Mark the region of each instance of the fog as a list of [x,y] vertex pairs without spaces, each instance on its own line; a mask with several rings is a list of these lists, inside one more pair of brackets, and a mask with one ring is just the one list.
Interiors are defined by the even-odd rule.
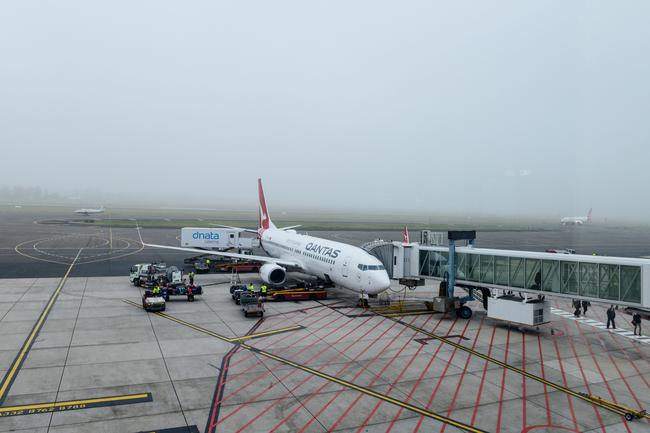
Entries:
[[284,207],[345,209],[363,212],[384,211],[516,215],[584,215],[593,206],[595,218],[649,218],[647,161],[650,155],[650,4],[646,1],[494,1],[480,2],[422,1],[252,1],[245,2],[111,1],[4,1],[0,6],[0,144],[3,159],[0,186],[37,186],[66,197],[84,197],[85,205],[99,206],[100,200],[131,201],[144,197],[167,205],[246,208],[256,206],[256,178],[263,177],[271,209]]

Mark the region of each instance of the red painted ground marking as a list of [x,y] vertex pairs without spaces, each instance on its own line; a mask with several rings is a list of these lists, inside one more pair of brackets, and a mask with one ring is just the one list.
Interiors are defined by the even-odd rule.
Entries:
[[[522,413],[523,420],[522,424],[525,428],[527,425],[527,416],[526,409],[527,411],[526,396],[526,377],[522,375],[522,389],[523,395],[522,408],[523,414]],[[522,332],[522,370],[526,372],[525,363],[526,350],[525,339],[525,333]]]
[[[541,343],[541,338],[539,334],[537,336],[539,357],[540,361],[541,373],[541,377],[546,381],[545,370],[544,360],[543,353]],[[547,421],[548,425],[552,425],[552,420],[550,408],[549,395],[546,384],[544,382],[543,386],[545,397],[545,401],[547,416]]]
[[[411,398],[414,393],[436,358],[438,354],[444,345],[441,341],[432,356],[425,367],[412,387],[405,401],[409,402]],[[386,432],[389,433],[398,419],[404,409],[400,408],[397,413],[393,418]],[[452,323],[450,330],[454,328],[459,318],[456,318]],[[434,333],[438,326],[442,323],[442,318],[431,332]]]
[[[286,375],[278,379],[277,383],[250,398],[231,412],[225,417],[219,420],[218,424],[241,410],[249,403],[255,400],[276,386],[280,384],[285,380],[300,370],[293,369]],[[367,317],[369,318],[359,324],[332,344],[336,344],[341,340],[367,322],[372,317]],[[327,346],[307,360],[306,363],[317,357],[332,346],[327,344]],[[343,351],[345,351],[364,337],[362,335],[360,338],[350,343]],[[336,354],[325,362],[331,362],[336,359],[341,355],[341,351]],[[383,332],[385,334],[392,326]],[[314,376],[307,376],[310,378]]]
[[[345,391],[344,389],[335,393],[335,395],[320,409],[318,413],[313,416],[301,429],[299,433],[303,432],[336,398]],[[394,341],[404,332],[409,328],[404,326],[397,336],[388,343],[383,349],[379,351],[380,354],[393,344]],[[367,364],[366,368],[360,370],[350,381],[353,381],[359,377],[365,370],[368,367],[378,359],[380,355],[374,358]],[[317,389],[303,404],[308,402],[330,383],[328,382]],[[335,374],[339,375],[348,368],[351,364],[347,364],[344,368]],[[408,323],[411,324],[416,321],[419,317],[416,316]],[[334,425],[338,424],[342,418],[339,418]],[[357,360],[359,356],[358,354],[353,361]],[[397,321],[392,323],[396,325]],[[286,422],[285,418],[282,422]],[[276,428],[280,426],[277,424]],[[367,347],[364,352],[368,349]],[[413,338],[414,334],[411,338]]]
[[[436,385],[432,394],[429,399],[425,408],[428,410],[434,399],[441,385],[455,355],[458,349],[458,348],[454,347],[452,354],[446,365],[441,377]],[[420,415],[418,422],[414,431],[414,433],[417,433],[421,427],[423,420],[424,422],[424,417]],[[461,332],[461,335],[464,335],[467,329],[470,322],[471,321],[467,320],[465,326]]]
[[[282,381],[287,379],[298,371],[294,369],[288,374],[279,379],[273,386],[259,393],[248,400],[242,405],[240,405],[238,409],[243,408],[245,404],[247,404],[255,400],[268,391],[277,385],[282,384]],[[359,342],[364,336],[362,335],[351,343],[342,351],[337,353],[325,362],[332,362],[337,359],[348,349]],[[269,406],[245,425],[248,426],[276,404],[290,396],[287,396],[275,401]],[[343,336],[338,339],[340,340],[345,337],[364,324],[374,316],[370,316],[363,322]],[[329,345],[319,352],[311,357],[307,362],[318,357],[321,353],[330,348]],[[393,326],[390,326],[380,335],[373,341],[373,344],[390,330]],[[312,376],[308,376],[297,385],[293,387],[290,392],[300,385],[314,377]]]
[[[222,399],[219,403],[220,403],[234,396],[253,383],[263,378],[268,377],[268,374],[258,376],[236,389]],[[231,381],[236,378],[247,373],[249,371],[255,368],[259,367],[259,363],[251,363],[251,365],[236,374],[232,374],[230,377]],[[247,356],[238,361],[238,365],[255,357],[253,352],[248,351]],[[273,339],[270,341],[265,340],[261,348],[264,349],[278,342]],[[293,343],[281,349],[286,351],[302,340],[295,339]],[[341,316],[336,315],[334,319],[329,322],[324,326],[328,326],[337,321]],[[327,315],[308,325],[310,326],[329,316]],[[310,347],[311,346],[306,346],[303,351]],[[317,332],[316,330],[313,334]],[[287,338],[283,336],[282,338]],[[312,345],[316,343],[315,341]]]
[[[316,321],[304,327],[311,326],[326,317],[334,317],[334,319],[326,323],[322,328],[326,328],[339,320],[344,316],[336,315],[331,313]],[[259,363],[254,363],[239,373],[231,375],[231,380],[245,374],[253,368],[259,367]],[[290,345],[281,348],[280,353],[285,353],[287,351],[303,340],[295,339]],[[238,362],[242,363],[248,360],[256,357],[255,352],[248,351],[247,356]],[[261,349],[265,349],[279,341],[272,340],[270,343],[266,339],[262,342],[267,344],[260,347],[258,346],[254,346]],[[316,341],[310,345],[306,346],[294,355],[298,355],[318,342]],[[319,330],[316,330],[310,333],[315,337]],[[262,376],[252,380],[253,382],[262,378],[263,377],[269,377],[268,376]],[[335,331],[346,325],[349,321],[335,329]],[[328,334],[332,332],[331,330],[327,330]],[[281,339],[287,338],[286,336],[282,336]],[[232,395],[227,395],[226,399],[230,397]],[[251,382],[243,386],[248,386]],[[318,341],[321,337],[317,337]],[[238,389],[238,392],[242,389]]]
[[[610,361],[614,366],[618,373],[620,378],[621,378],[638,406],[639,410],[643,410],[643,406],[637,397],[635,393],[629,383],[627,379],[623,374],[620,369],[617,362],[614,359],[609,351],[607,351],[607,355]],[[599,332],[594,333],[604,347],[605,344],[601,336]],[[644,421],[650,423],[650,419],[644,418]],[[645,381],[645,377],[641,376],[644,381]]]
[[[566,338],[569,342],[576,361],[581,372],[581,376],[589,394],[591,394],[591,390],[590,386],[583,369],[582,364],[577,353],[574,342],[569,331],[566,320],[562,320],[564,328],[567,333],[567,337]],[[606,433],[606,431],[599,411],[597,407],[593,405],[591,405],[595,412],[603,433]]]
[[[469,365],[471,358],[474,354],[469,353],[458,383],[456,390],[449,407],[447,413],[448,418],[451,414],[452,410],[458,395],[462,386],[463,381]],[[486,316],[483,316],[471,347],[473,351],[478,341],[478,338],[482,329],[484,322]],[[447,424],[443,424],[440,431],[442,433],[445,431]]]
[[[563,381],[563,385],[568,388],[568,383],[566,378],[566,374],[563,366],[562,359],[557,342],[557,338],[553,337],[552,338],[555,349],[559,365]],[[578,426],[577,419],[575,413],[571,396],[567,393],[567,399],[571,415],[573,420],[574,426],[574,432],[580,433]]]
[[[312,327],[322,320],[332,316],[334,320],[331,320],[321,327],[324,328],[329,326],[339,320],[342,317],[339,315],[335,315],[333,312],[329,311],[328,314],[323,315],[320,317],[316,316],[316,320],[312,321],[308,323],[301,323],[306,328]],[[256,346],[263,349],[268,347],[278,342],[278,340],[286,339],[288,337],[283,335],[273,336],[278,338],[274,339],[270,339],[266,338],[261,341],[254,341],[249,344],[260,344],[265,343],[262,347]],[[248,352],[247,356],[239,362],[243,362],[256,356],[253,352]],[[285,350],[290,348],[294,346],[296,342],[302,340],[294,340],[294,343],[282,349]],[[230,377],[234,378],[243,373],[238,373]],[[320,328],[315,331],[313,331],[312,334],[316,334]]]
[[523,429],[521,433],[527,433],[537,429],[543,429],[547,430],[551,429],[553,431],[560,430],[571,431],[569,432],[574,431],[571,429],[566,427],[549,424],[547,425],[537,425],[529,426],[524,429]]
[[[297,406],[275,426],[271,431],[273,431],[280,427],[287,420],[299,409],[304,407],[306,403],[316,396],[319,391],[332,382],[326,382],[309,396],[307,399],[303,401]],[[368,346],[354,358],[352,362],[344,365],[336,374],[336,375],[340,374],[350,366],[364,353],[387,333],[395,325],[391,325]],[[246,425],[243,428],[255,421],[274,406],[290,396],[286,396],[278,400],[275,400],[271,405],[266,408]],[[289,392],[292,392],[299,387],[313,378],[313,376],[308,376],[292,388]],[[387,349],[391,345],[394,340],[391,340],[380,352]],[[353,378],[352,380],[356,379],[364,370],[360,370]],[[310,420],[312,421],[317,417],[314,414]],[[369,365],[378,358],[374,358]],[[398,336],[404,331],[402,330]]]
[[[235,345],[226,355],[222,360],[218,381],[209,417],[211,417],[206,427],[206,433],[212,433],[213,431],[212,426],[218,418],[220,412],[222,395],[225,388],[225,384],[230,364],[230,360],[236,353],[240,347],[239,345]],[[260,319],[250,328],[246,335],[251,335],[259,329],[263,323],[264,319]]]
[[[413,341],[417,333],[414,333],[408,340],[383,368],[376,374],[371,382],[366,387],[371,387],[381,376],[385,371],[397,358],[407,346],[407,345]],[[415,359],[415,358],[422,348],[421,345],[416,352],[411,358],[407,364],[402,370],[395,381],[391,382],[389,387],[385,394],[389,394],[395,385],[400,379]],[[375,413],[377,409],[383,401],[379,400],[374,408],[359,428],[357,432],[363,429],[366,425],[371,416]],[[341,415],[341,419],[343,419],[347,413],[351,410],[364,395],[365,394],[359,394],[355,399],[348,407],[343,415]],[[419,327],[424,328],[433,317],[433,315],[430,315],[425,322]],[[331,428],[333,429],[335,425],[337,425],[338,421]]]
[[[605,384],[608,391],[613,402],[618,403],[618,402],[603,372],[599,363],[596,358],[592,348],[590,344],[578,322],[574,321],[575,325],[587,347],[593,361],[602,379]],[[627,431],[631,433],[631,431],[626,420],[625,420],[624,416],[621,416]]]
[[[621,346],[618,338],[614,334],[610,333],[606,333],[614,343],[617,347],[624,355],[630,364],[641,378],[647,387],[650,388],[650,383],[646,380],[645,375],[641,373],[636,364],[630,357],[626,349]],[[634,348],[638,350],[639,349],[635,343]]]
[[[473,414],[471,420],[470,425],[474,426],[481,397],[485,379],[487,371],[490,361],[486,360],[477,396],[476,402],[475,402]],[[496,331],[496,327],[493,327],[490,343],[487,355],[487,357],[490,357],[492,352],[493,344],[494,339]]]
[[[501,384],[501,389],[499,403],[499,408],[497,420],[496,431],[498,433],[500,433],[501,427],[502,410],[503,402],[503,397],[505,389],[505,380],[507,369],[503,369],[502,379]],[[508,355],[510,338],[510,327],[508,327],[504,360],[503,362],[507,364]]]
[[222,363],[223,368],[220,373],[217,388],[213,401],[211,412],[210,420],[207,431],[210,432],[215,420],[217,417],[219,411],[222,394],[225,387],[225,382],[226,374],[228,369],[227,367],[233,355],[237,352],[237,348],[234,348],[234,350],[228,352]]

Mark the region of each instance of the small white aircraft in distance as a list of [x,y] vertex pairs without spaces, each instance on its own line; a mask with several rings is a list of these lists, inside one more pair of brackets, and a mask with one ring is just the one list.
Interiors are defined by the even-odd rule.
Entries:
[[75,214],[80,214],[88,216],[91,214],[95,214],[104,213],[105,211],[104,205],[99,208],[97,209],[88,208],[84,208],[80,209],[74,211]]
[[562,225],[581,225],[589,223],[593,222],[592,221],[592,209],[590,209],[587,216],[569,217],[563,217],[560,221]]
[[[270,219],[263,190],[261,179],[258,179],[259,209],[259,228],[255,230],[224,226],[230,228],[256,233],[260,241],[260,245],[269,256],[245,255],[241,254],[215,251],[212,255],[259,261],[263,263],[259,271],[261,279],[267,284],[280,285],[285,282],[287,269],[294,270],[320,278],[357,293],[372,295],[385,291],[391,285],[387,271],[379,260],[361,248],[351,245],[297,233],[294,229],[296,226],[277,228]],[[142,242],[144,246],[205,254],[206,250],[150,244]]]

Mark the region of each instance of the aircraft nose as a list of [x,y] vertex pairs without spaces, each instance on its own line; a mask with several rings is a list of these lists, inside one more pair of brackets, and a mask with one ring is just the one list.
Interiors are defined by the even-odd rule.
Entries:
[[386,272],[377,272],[372,279],[371,286],[368,291],[369,294],[376,294],[388,289],[390,286],[390,280]]

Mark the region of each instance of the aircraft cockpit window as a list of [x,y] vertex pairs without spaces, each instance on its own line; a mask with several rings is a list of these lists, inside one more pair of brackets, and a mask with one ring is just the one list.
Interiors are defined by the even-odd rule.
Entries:
[[385,270],[384,266],[382,265],[364,265],[360,264],[359,263],[358,268],[363,271],[372,270]]

